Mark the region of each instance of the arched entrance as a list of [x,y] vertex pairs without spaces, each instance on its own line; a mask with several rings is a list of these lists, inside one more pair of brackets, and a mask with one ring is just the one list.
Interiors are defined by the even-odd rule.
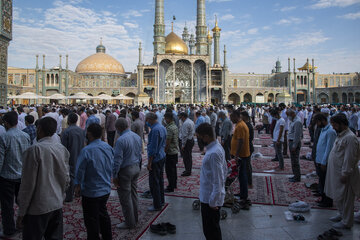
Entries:
[[194,97],[196,102],[206,102],[207,98],[206,100],[207,95],[206,92],[207,73],[206,66],[205,62],[201,60],[197,60],[194,64]]
[[[190,103],[191,101],[191,64],[189,61],[185,60],[180,60],[176,62],[175,66],[175,102],[182,103]],[[174,102],[173,98],[171,102]]]
[[339,98],[337,93],[333,93],[332,96],[332,103],[339,103]]
[[256,103],[265,103],[265,99],[263,94],[262,93],[258,93],[256,96],[256,101],[255,99]]
[[343,103],[347,104],[348,100],[347,102],[348,98],[347,100],[347,94],[346,93],[342,93],[342,103]]
[[244,96],[244,102],[247,103],[251,103],[252,101],[252,95],[248,93],[247,92]]
[[354,103],[354,94],[353,93],[349,93],[348,96],[348,102],[350,103]]
[[235,105],[239,105],[240,103],[240,96],[238,94],[234,93],[230,94],[228,98],[228,102]]
[[158,102],[161,103],[165,103],[167,99],[167,97],[171,96],[172,97],[173,96],[173,92],[172,88],[173,84],[173,65],[171,61],[166,59],[162,61],[161,60],[159,67],[159,79],[158,98]]
[[360,93],[358,92],[356,92],[355,95],[355,103],[360,103]]
[[134,104],[135,96],[137,96],[133,93],[131,92],[127,94],[126,95],[126,96],[132,98],[132,100],[124,100],[124,103],[127,104]]
[[268,103],[270,103],[274,102],[274,94],[272,93],[271,92],[268,96]]
[[328,95],[324,93],[320,93],[318,96],[318,102],[321,103],[329,103],[329,99]]

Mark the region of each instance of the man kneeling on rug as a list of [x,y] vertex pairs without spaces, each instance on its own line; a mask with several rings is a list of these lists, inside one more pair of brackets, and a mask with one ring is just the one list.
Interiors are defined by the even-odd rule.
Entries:
[[220,221],[220,209],[224,202],[225,194],[225,184],[227,172],[227,164],[225,158],[225,153],[222,147],[215,138],[211,125],[207,123],[203,123],[197,127],[196,132],[198,139],[202,140],[206,147],[206,153],[202,162],[200,177],[200,196],[202,220],[203,228],[203,232],[207,240],[211,239],[214,240],[220,240],[222,239],[219,221]]

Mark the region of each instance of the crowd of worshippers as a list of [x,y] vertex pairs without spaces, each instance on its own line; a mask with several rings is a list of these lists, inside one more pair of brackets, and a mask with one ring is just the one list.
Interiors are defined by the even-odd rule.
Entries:
[[[117,225],[117,229],[133,229],[139,223],[138,208],[137,181],[142,167],[143,153],[147,155],[147,169],[149,173],[149,194],[154,201],[147,211],[160,211],[165,203],[164,193],[177,191],[177,163],[180,155],[186,169],[180,175],[185,178],[191,176],[193,148],[196,142],[203,156],[200,177],[200,200],[204,235],[208,239],[221,239],[220,212],[225,196],[225,184],[229,161],[236,160],[240,192],[235,194],[240,200],[241,209],[249,210],[251,202],[248,198],[248,189],[252,187],[252,165],[254,150],[254,130],[261,134],[271,134],[276,157],[270,161],[279,161],[276,171],[284,171],[284,159],[290,156],[293,175],[288,181],[301,182],[300,153],[304,131],[308,130],[311,137],[312,156],[319,179],[317,196],[321,196],[320,207],[331,207],[334,202],[340,213],[330,220],[338,222],[333,227],[342,228],[351,228],[354,220],[354,206],[355,196],[360,196],[360,178],[358,166],[360,155],[359,141],[355,135],[360,126],[359,109],[355,107],[312,106],[304,107],[287,106],[282,103],[277,106],[227,105],[212,106],[194,105],[161,106],[93,105],[48,105],[14,106],[0,109],[0,193],[2,237],[13,237],[21,231],[24,239],[63,239],[63,203],[73,204],[74,197],[81,197],[83,217],[88,239],[112,239],[111,221],[106,206],[113,184],[117,191],[125,221]],[[14,201],[19,206],[16,221],[14,217]],[[163,170],[165,169],[168,185],[164,187]]]

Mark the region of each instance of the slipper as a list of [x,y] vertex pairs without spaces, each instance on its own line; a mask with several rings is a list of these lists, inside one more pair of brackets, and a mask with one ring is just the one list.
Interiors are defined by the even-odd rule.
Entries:
[[328,232],[334,236],[339,236],[339,237],[343,236],[342,232],[338,231],[333,228],[331,228],[331,229],[326,232]]

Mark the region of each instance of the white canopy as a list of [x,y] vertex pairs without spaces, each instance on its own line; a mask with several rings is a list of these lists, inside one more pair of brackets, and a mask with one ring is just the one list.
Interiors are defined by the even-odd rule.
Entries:
[[92,99],[105,100],[109,101],[107,100],[113,100],[113,97],[109,95],[105,94],[101,94],[97,96]]
[[133,100],[133,98],[126,96],[125,96],[122,94],[121,94],[117,96],[112,99],[119,100]]
[[79,93],[74,94],[76,95],[69,96],[66,98],[71,99],[93,99],[93,97],[88,95],[89,94],[87,94],[83,92],[79,92]]
[[41,99],[45,97],[41,96],[40,96],[34,93],[30,92],[27,92],[20,95],[14,96],[10,96],[7,98],[18,99]]
[[66,98],[67,97],[61,94],[57,93],[46,97],[47,99],[62,100]]

